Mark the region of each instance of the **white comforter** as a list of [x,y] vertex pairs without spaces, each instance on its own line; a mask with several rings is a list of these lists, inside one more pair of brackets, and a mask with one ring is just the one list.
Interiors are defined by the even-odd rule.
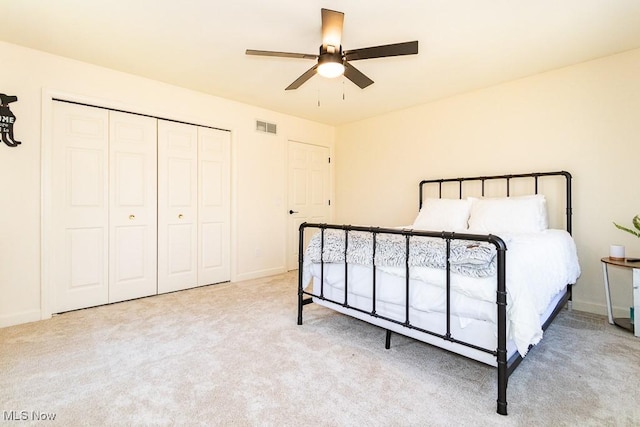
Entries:
[[[530,345],[537,344],[543,336],[540,318],[555,295],[567,285],[575,283],[580,274],[575,242],[565,230],[550,229],[539,233],[506,234],[500,235],[507,245],[506,260],[507,314],[509,338],[514,341],[520,354],[525,355]],[[451,307],[459,317],[464,328],[464,318],[496,321],[496,276],[475,278],[452,273],[451,283],[454,294]],[[412,308],[427,312],[444,311],[445,270],[426,267],[410,267],[410,278],[431,286],[412,286],[410,299]],[[377,297],[382,301],[404,305],[404,281],[400,280],[396,286],[379,291]],[[363,285],[364,281],[350,279],[350,292],[370,298],[372,293],[370,285]],[[303,282],[307,284],[313,274],[319,277],[319,268],[312,269],[310,263],[304,262]],[[381,271],[397,277],[404,277],[406,268],[392,267],[377,267]],[[330,284],[335,279],[324,277]]]

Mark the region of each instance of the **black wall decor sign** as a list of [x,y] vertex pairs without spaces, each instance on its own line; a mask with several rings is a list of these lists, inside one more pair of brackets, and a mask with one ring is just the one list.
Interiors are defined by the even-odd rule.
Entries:
[[0,132],[2,140],[8,147],[15,147],[22,143],[14,139],[14,125],[16,118],[10,109],[9,104],[17,101],[18,100],[17,96],[11,95],[0,94]]

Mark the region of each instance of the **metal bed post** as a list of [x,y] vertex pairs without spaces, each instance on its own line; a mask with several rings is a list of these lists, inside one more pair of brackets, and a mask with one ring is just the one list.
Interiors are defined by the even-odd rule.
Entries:
[[410,326],[409,312],[410,300],[409,302],[410,284],[410,271],[409,262],[410,240],[410,235],[406,231],[405,238],[406,242],[405,261],[405,266],[406,272],[405,274],[406,278],[405,301],[405,321],[404,326]]
[[496,246],[497,252],[497,312],[498,316],[497,321],[498,334],[497,353],[498,387],[497,412],[502,415],[507,415],[507,401],[506,396],[508,379],[507,348],[506,313],[507,303],[505,257],[506,247],[503,241],[500,239],[492,241]]
[[377,232],[374,231],[372,234],[372,311],[371,313],[374,317],[376,314],[376,257],[376,242]]
[[324,299],[324,237],[325,229],[323,226],[321,229],[321,247],[320,252],[321,264],[320,297]]
[[566,179],[566,228],[568,233],[572,235],[572,204],[571,200],[572,198],[571,189],[571,185],[572,175],[568,172],[564,171],[562,172]]
[[446,339],[451,341],[451,265],[450,261],[451,247],[451,238],[446,238]]
[[[560,172],[565,176],[566,182],[566,229],[568,233],[572,235],[572,195],[571,191],[572,183],[572,176],[570,172],[565,171]],[[572,286],[570,283],[568,286],[568,307],[570,311],[572,308]]]
[[298,258],[298,311],[297,324],[302,326],[302,312],[304,303],[303,284],[303,273],[304,251],[304,230],[306,223],[302,223],[299,228],[299,235]]
[[344,299],[343,307],[348,307],[348,262],[347,258],[348,248],[348,241],[349,231],[348,226],[344,228],[345,235],[344,256]]
[[[304,298],[305,292],[303,286],[303,281],[304,249],[304,230],[309,225],[313,226],[314,225],[303,222],[299,227],[298,257],[298,309],[297,324],[302,326],[303,322],[302,314],[304,305],[312,303],[314,301],[311,297],[306,299]],[[324,281],[324,275],[323,270],[324,264],[322,261],[322,254],[323,250],[321,248],[321,280]],[[324,228],[327,224],[318,225],[321,229],[322,233],[324,233]],[[324,244],[324,237],[323,239],[322,238]]]

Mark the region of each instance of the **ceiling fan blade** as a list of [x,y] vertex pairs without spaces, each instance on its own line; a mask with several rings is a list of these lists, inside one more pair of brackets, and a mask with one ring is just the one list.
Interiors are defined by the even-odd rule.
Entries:
[[369,78],[357,69],[351,65],[347,61],[344,64],[345,67],[344,76],[350,80],[362,89],[364,89],[375,82]]
[[337,48],[340,48],[343,29],[344,13],[322,8],[321,10],[322,16],[322,40],[323,46],[331,45]]
[[410,42],[398,43],[365,48],[350,50],[344,52],[344,58],[348,61],[395,56],[409,55],[418,53],[418,41],[412,41]]
[[318,66],[318,64],[316,64],[304,73],[288,86],[285,90],[293,90],[298,88],[304,83],[316,74],[316,70]]
[[259,50],[247,49],[245,53],[248,55],[250,55],[276,57],[297,58],[302,59],[317,59],[319,55],[309,54],[297,53],[283,52],[271,51]]

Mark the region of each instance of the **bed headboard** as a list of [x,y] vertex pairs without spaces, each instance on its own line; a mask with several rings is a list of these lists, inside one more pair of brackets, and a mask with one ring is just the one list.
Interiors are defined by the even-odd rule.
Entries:
[[538,172],[502,175],[422,180],[419,185],[419,208],[422,208],[425,193],[430,197],[440,198],[447,197],[451,198],[478,197],[495,197],[514,196],[530,194],[545,194],[550,218],[554,218],[554,213],[565,217],[565,228],[570,234],[572,231],[571,174],[565,170],[557,172]]

